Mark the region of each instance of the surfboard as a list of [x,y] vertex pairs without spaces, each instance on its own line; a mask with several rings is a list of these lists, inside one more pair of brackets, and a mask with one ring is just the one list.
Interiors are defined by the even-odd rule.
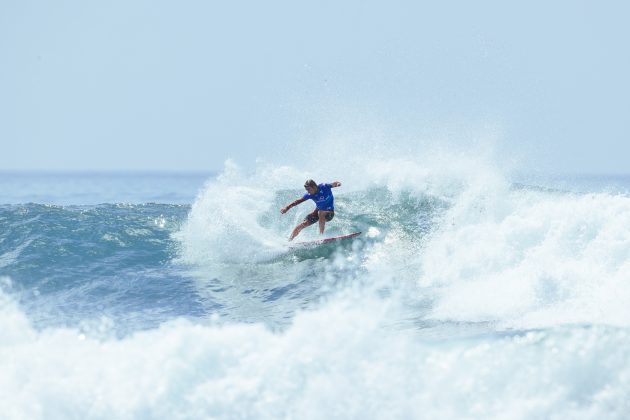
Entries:
[[350,239],[359,236],[363,232],[354,232],[354,233],[338,236],[322,239],[311,241],[302,242],[298,242],[292,245],[292,247],[303,246],[310,246],[326,244],[347,239]]

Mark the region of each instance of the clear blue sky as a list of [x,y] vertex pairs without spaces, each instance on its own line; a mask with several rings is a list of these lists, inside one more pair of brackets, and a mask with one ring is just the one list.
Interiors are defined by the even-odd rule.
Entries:
[[436,133],[452,135],[451,142],[465,144],[487,129],[496,139],[501,154],[517,158],[526,169],[571,172],[627,173],[630,153],[630,12],[627,2],[546,1],[520,2],[319,1],[247,2],[120,0],[18,1],[0,1],[0,170],[133,170],[206,171],[220,169],[227,157],[249,166],[259,156],[273,155],[298,139],[304,144],[340,125],[360,136],[367,122],[378,127],[391,143],[427,140]]

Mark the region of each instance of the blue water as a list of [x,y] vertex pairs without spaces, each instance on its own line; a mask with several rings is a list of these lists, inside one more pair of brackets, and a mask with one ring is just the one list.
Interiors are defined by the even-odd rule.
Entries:
[[[2,418],[378,418],[627,418],[630,414],[630,201],[628,176],[511,176],[488,164],[461,156],[450,166],[441,161],[406,159],[365,159],[331,168],[331,179],[344,182],[335,192],[337,211],[325,234],[363,233],[357,240],[317,247],[289,248],[286,238],[313,206],[306,202],[282,216],[278,209],[300,196],[303,180],[320,174],[285,165],[261,164],[254,170],[244,170],[230,162],[216,174],[80,174],[0,173],[0,392]],[[300,240],[318,239],[315,226],[302,232]]]

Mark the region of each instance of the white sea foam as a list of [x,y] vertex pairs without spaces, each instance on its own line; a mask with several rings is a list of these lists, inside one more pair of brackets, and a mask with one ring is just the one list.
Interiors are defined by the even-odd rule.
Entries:
[[280,250],[281,237],[276,232],[259,224],[258,218],[262,212],[268,209],[273,202],[275,191],[271,186],[277,187],[285,177],[286,168],[280,168],[272,173],[263,172],[247,177],[235,163],[227,160],[224,172],[218,177],[207,182],[204,188],[198,195],[189,215],[187,222],[175,236],[182,244],[182,261],[203,264],[209,262],[247,262],[256,257],[267,258]]
[[[175,236],[182,245],[182,260],[198,264],[209,261],[240,262],[264,259],[286,248],[286,239],[293,228],[311,208],[305,204],[281,217],[278,209],[303,195],[302,183],[308,178],[313,178],[320,182],[342,181],[342,187],[334,193],[338,196],[359,191],[369,192],[375,187],[383,187],[396,194],[402,191],[408,191],[446,199],[450,199],[470,189],[470,185],[485,185],[485,189],[500,178],[492,167],[481,160],[445,152],[435,152],[432,156],[412,157],[394,157],[386,159],[380,156],[353,155],[347,158],[326,159],[326,173],[319,167],[300,169],[289,166],[279,166],[260,161],[254,172],[246,172],[231,160],[226,161],[224,171],[215,179],[209,180],[197,196],[186,223]],[[261,225],[263,214],[272,220]],[[301,236],[309,236],[308,229]],[[370,206],[369,197],[364,205]],[[343,203],[343,198],[336,201]]]
[[441,228],[428,245],[420,259],[424,271],[420,281],[423,286],[433,288],[439,298],[432,314],[439,319],[477,321],[498,321],[506,326],[542,327],[568,323],[606,323],[616,325],[630,325],[627,309],[630,301],[630,197],[603,193],[580,195],[519,190],[500,190],[462,197],[448,213]]
[[576,418],[580,419],[625,418],[630,410],[630,369],[626,361],[630,348],[630,335],[627,330],[601,327],[561,329],[437,342],[423,341],[413,330],[393,331],[382,326],[390,309],[387,301],[364,295],[333,300],[318,310],[298,314],[291,327],[281,333],[273,333],[258,325],[194,325],[185,321],[172,321],[157,329],[139,333],[124,339],[96,339],[72,329],[33,330],[15,303],[2,294],[0,325],[4,337],[0,341],[0,393],[0,410],[6,419],[127,418],[388,418]]

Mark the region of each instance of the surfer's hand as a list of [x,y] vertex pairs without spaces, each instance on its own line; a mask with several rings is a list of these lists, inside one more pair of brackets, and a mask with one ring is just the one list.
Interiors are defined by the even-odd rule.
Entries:
[[283,214],[284,214],[289,210],[285,207],[281,209],[280,208],[280,212]]

